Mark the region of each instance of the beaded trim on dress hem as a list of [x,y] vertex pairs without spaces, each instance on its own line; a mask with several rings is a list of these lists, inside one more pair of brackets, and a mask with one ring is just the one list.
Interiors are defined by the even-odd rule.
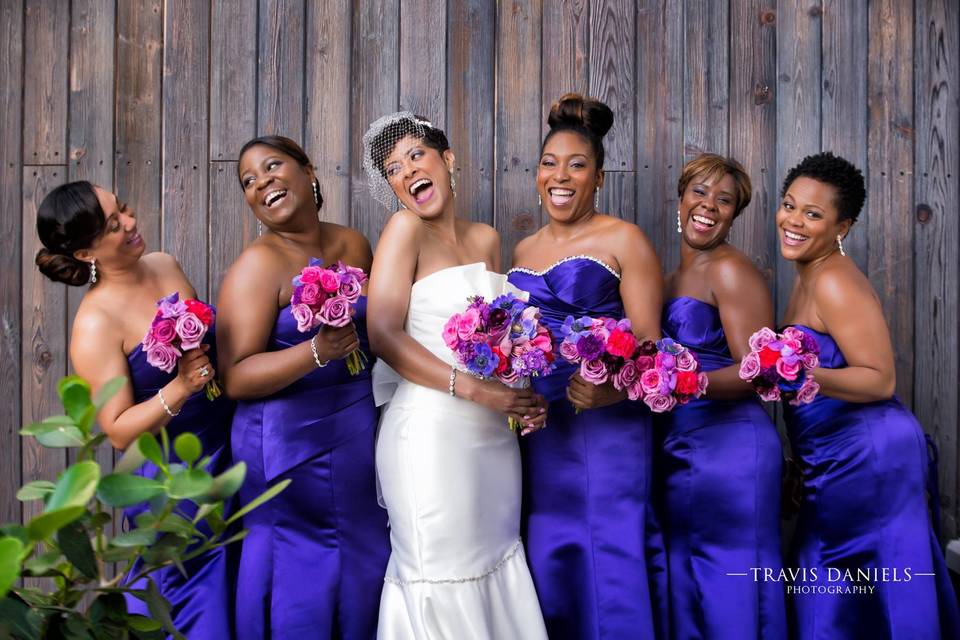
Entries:
[[621,279],[621,275],[612,267],[598,258],[592,256],[580,254],[563,258],[541,271],[536,271],[523,267],[514,267],[506,273],[519,272],[536,276],[542,276],[549,272],[560,265],[566,262],[579,259],[583,259],[591,261],[601,266],[617,279]]
[[519,538],[514,545],[502,559],[491,569],[477,576],[461,578],[439,579],[427,579],[401,580],[387,576],[384,577],[384,582],[401,586],[424,583],[431,584],[450,584],[472,582],[481,580],[495,573],[509,560],[514,556],[521,547],[522,542]]

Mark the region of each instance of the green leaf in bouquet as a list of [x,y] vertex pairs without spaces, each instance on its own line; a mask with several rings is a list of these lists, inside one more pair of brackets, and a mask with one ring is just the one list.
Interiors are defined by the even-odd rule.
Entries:
[[44,513],[32,519],[27,526],[27,532],[29,540],[38,541],[46,539],[62,527],[79,518],[84,514],[86,510],[84,506],[70,506]]
[[189,539],[185,538],[173,533],[163,533],[156,542],[149,548],[145,550],[142,555],[143,561],[149,566],[157,566],[168,563],[178,556],[185,550],[189,543]]
[[124,547],[108,546],[102,553],[102,560],[107,563],[114,562],[126,562],[138,555],[138,551],[137,547]]
[[201,504],[193,518],[193,523],[196,524],[205,518],[210,513],[219,508],[222,514],[222,506],[221,504],[214,502]]
[[150,528],[154,527],[158,519],[157,515],[149,511],[145,511],[138,514],[135,518],[135,523],[137,528]]
[[66,615],[62,622],[63,637],[67,640],[95,640],[89,622],[79,613],[75,611]]
[[20,488],[16,495],[17,500],[25,502],[39,499],[43,499],[52,494],[56,485],[52,482],[44,480],[38,480],[27,483]]
[[178,458],[188,465],[190,465],[202,456],[202,445],[198,437],[188,431],[177,436],[174,442],[174,450]]
[[234,465],[229,469],[214,478],[210,490],[204,495],[199,497],[199,501],[204,502],[212,502],[225,500],[235,494],[241,486],[245,478],[246,468],[245,462],[241,461]]
[[113,473],[118,474],[128,474],[140,468],[146,460],[146,456],[143,453],[140,448],[138,439],[128,446],[121,457],[114,466]]
[[175,513],[171,513],[157,522],[156,527],[159,531],[175,533],[189,539],[199,535],[192,522]]
[[90,526],[95,529],[99,529],[104,527],[112,521],[112,516],[106,512],[99,512],[91,515],[89,522]]
[[207,469],[210,464],[212,460],[212,456],[205,456],[197,462],[195,466],[196,468]]
[[101,593],[91,604],[88,611],[91,622],[96,625],[107,623],[122,624],[126,622],[128,616],[126,602],[121,593]]
[[127,380],[126,376],[118,376],[107,381],[96,393],[93,399],[93,403],[97,410],[101,409],[114,395],[121,390]]
[[70,417],[66,415],[55,415],[46,418],[39,422],[34,422],[27,425],[22,428],[19,433],[24,436],[34,436],[38,433],[44,433],[55,427],[62,426],[76,426],[75,421]]
[[160,432],[160,444],[161,442],[163,456],[165,460],[170,460],[170,447],[169,436],[165,428],[162,428]]
[[222,513],[222,509],[210,512],[203,518],[211,530],[216,535],[220,535],[227,529],[227,523],[223,520]]
[[77,427],[83,432],[85,436],[89,437],[93,427],[97,413],[96,407],[92,404],[88,404],[86,408],[77,420]]
[[[159,467],[164,467],[164,455],[155,437],[152,433],[147,432],[140,435],[137,440],[137,444],[140,451],[145,457]],[[161,431],[162,435],[166,431]]]
[[11,537],[19,539],[26,546],[30,540],[25,527],[19,524],[8,524],[6,525],[0,526],[0,537]]
[[57,567],[61,560],[62,555],[60,551],[55,549],[35,555],[28,559],[24,564],[24,569],[28,570],[32,575],[37,576],[43,575]]
[[137,475],[113,473],[101,478],[97,491],[97,496],[103,503],[112,507],[126,507],[147,501],[164,492],[164,484],[153,479]]
[[17,589],[16,595],[21,598],[24,602],[30,606],[39,608],[55,606],[54,596],[43,592],[39,588],[31,587]]
[[135,529],[116,536],[110,540],[110,545],[117,547],[130,547],[149,546],[155,542],[157,535],[157,531],[150,529]]
[[57,542],[64,556],[87,578],[96,579],[99,574],[93,549],[87,529],[78,522],[73,522],[62,528],[57,533]]
[[56,484],[55,490],[47,501],[44,512],[52,512],[65,507],[84,506],[91,500],[96,491],[98,482],[100,478],[100,465],[93,461],[83,461],[74,464],[67,468],[61,475]]
[[211,475],[202,469],[186,469],[173,474],[167,483],[167,493],[171,499],[191,499],[202,495],[208,491],[213,483],[213,479]]
[[79,447],[84,445],[84,434],[71,422],[70,424],[32,423],[20,431],[21,435],[34,436],[42,446],[49,448],[62,448]]
[[161,623],[165,630],[178,640],[186,640],[176,629],[173,624],[170,611],[170,604],[161,594],[156,584],[153,579],[148,577],[148,585],[146,593],[146,601],[151,617]]
[[92,406],[91,391],[89,384],[78,376],[72,375],[61,379],[58,383],[58,392],[64,407],[65,413],[75,420],[79,424],[88,408]]
[[39,612],[32,609],[19,599],[10,596],[0,599],[0,629],[6,628],[14,638],[40,638],[43,618]]
[[127,616],[127,624],[136,631],[147,632],[160,630],[163,628],[161,623],[148,617],[136,614],[131,614]]
[[290,484],[291,480],[287,479],[274,485],[237,511],[226,520],[226,524],[230,524],[238,520],[248,513],[271,499],[283,491]]
[[19,577],[21,568],[21,555],[24,549],[24,545],[18,538],[10,537],[0,538],[0,598],[4,597],[11,587]]
[[250,530],[245,529],[223,541],[217,544],[218,547],[225,546],[241,541],[250,534]]

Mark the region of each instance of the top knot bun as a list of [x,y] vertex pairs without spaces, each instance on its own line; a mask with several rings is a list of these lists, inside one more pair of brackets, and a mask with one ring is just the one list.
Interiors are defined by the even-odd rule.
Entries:
[[603,138],[613,125],[614,115],[611,109],[604,103],[594,98],[584,96],[578,93],[567,93],[559,98],[552,106],[548,116],[547,123],[551,129],[575,127],[585,129],[598,138]]

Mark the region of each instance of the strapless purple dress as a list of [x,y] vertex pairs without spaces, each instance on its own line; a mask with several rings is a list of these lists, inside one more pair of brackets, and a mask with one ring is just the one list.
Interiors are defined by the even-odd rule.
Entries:
[[[242,639],[283,638],[332,638],[369,639],[375,636],[381,590],[390,551],[386,512],[378,506],[375,482],[374,443],[378,413],[373,400],[370,375],[373,363],[372,356],[365,370],[351,377],[343,360],[332,361],[325,367],[316,369],[284,389],[262,399],[238,403],[232,433],[234,457],[247,463],[247,479],[240,492],[244,503],[285,478],[293,481],[284,492],[244,518],[244,526],[251,531],[243,543],[237,599],[237,637]],[[301,343],[316,333],[300,333],[288,306],[280,309],[267,349],[275,352]],[[369,353],[365,327],[366,298],[361,296],[354,319],[364,351]]]
[[[229,545],[205,553],[184,563],[188,574],[185,578],[176,567],[166,567],[151,574],[161,593],[171,603],[174,626],[188,639],[209,640],[233,637],[233,597],[235,585],[238,545]],[[235,404],[224,395],[210,402],[202,391],[190,397],[166,427],[171,442],[182,432],[191,432],[198,436],[203,446],[203,455],[212,457],[207,470],[216,476],[232,465],[229,443],[230,426]],[[177,371],[166,373],[148,364],[145,353],[139,345],[127,358],[135,402],[140,403],[152,398],[175,377]],[[128,609],[131,613],[150,615],[144,602],[134,597],[126,597]],[[135,517],[149,508],[146,503],[123,510],[128,526],[132,527]],[[211,329],[203,341],[211,347],[207,354],[216,369],[215,329]],[[155,477],[160,471],[149,461],[136,473],[148,477]],[[190,520],[196,512],[196,505],[182,502],[179,513]],[[145,589],[147,583],[143,581],[132,586]],[[135,575],[141,566],[137,562],[130,575]],[[210,535],[210,531],[201,526],[205,534]],[[177,461],[176,455],[171,451],[172,460]]]
[[[549,636],[553,639],[652,638],[656,627],[648,581],[647,553],[656,554],[648,528],[648,496],[651,478],[652,430],[650,413],[642,403],[627,401],[577,414],[565,396],[569,377],[576,371],[573,366],[561,361],[552,375],[532,380],[535,389],[549,400],[548,428],[521,440],[523,471],[522,533],[526,543],[527,555]],[[530,294],[529,302],[540,308],[544,320],[556,336],[567,315],[623,318],[619,276],[612,268],[593,258],[577,256],[563,260],[541,273],[519,268],[509,271],[509,282]]]
[[[750,568],[763,567],[778,572],[782,569],[779,522],[782,449],[776,427],[755,397],[720,402],[701,398],[655,417],[658,444],[655,468],[656,502],[669,562],[671,638],[783,639],[787,637],[784,584],[755,580]],[[703,371],[714,371],[734,364],[717,307],[689,296],[670,299],[663,309],[662,333],[688,347],[697,357]]]
[[[820,395],[810,404],[795,407],[782,403],[791,444],[803,467],[804,495],[789,566],[806,570],[788,589],[789,620],[792,636],[804,640],[812,639],[878,638],[923,640],[960,638],[960,613],[942,553],[933,530],[925,496],[930,471],[926,439],[917,419],[896,398],[870,403],[852,403]],[[816,339],[820,347],[820,365],[825,368],[842,368],[848,364],[832,336],[795,324]],[[828,589],[847,591],[839,595]]]

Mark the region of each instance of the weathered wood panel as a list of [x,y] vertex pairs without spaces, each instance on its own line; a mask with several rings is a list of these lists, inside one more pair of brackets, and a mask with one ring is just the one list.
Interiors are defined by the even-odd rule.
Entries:
[[242,143],[255,136],[257,128],[257,100],[259,88],[257,84],[258,44],[257,4],[248,0],[231,0],[211,3],[210,12],[210,143],[209,160],[223,161],[236,160]]
[[729,1],[687,0],[684,4],[684,31],[683,35],[684,51],[683,79],[684,97],[684,144],[685,160],[691,159],[700,153],[709,152],[726,155],[728,147],[728,113],[730,106],[730,41],[731,22]]
[[67,121],[68,63],[70,24],[70,4],[59,0],[28,0],[25,7],[24,24],[24,42],[30,44],[24,47],[23,97],[24,101],[23,151],[26,164],[40,164],[63,165],[67,163]]
[[424,0],[420,2],[400,2],[400,32],[402,36],[399,42],[400,51],[399,62],[399,108],[425,117],[440,128],[446,128],[446,102],[447,0]]
[[209,211],[211,229],[209,249],[210,281],[209,298],[211,302],[216,302],[224,276],[233,262],[244,248],[257,237],[258,231],[257,222],[245,200],[237,175],[237,162],[211,162],[208,166],[209,175],[208,179],[210,192]]
[[259,23],[259,57],[257,85],[258,109],[257,128],[259,133],[281,135],[300,141],[303,134],[304,43],[305,3],[301,0],[260,0]]

